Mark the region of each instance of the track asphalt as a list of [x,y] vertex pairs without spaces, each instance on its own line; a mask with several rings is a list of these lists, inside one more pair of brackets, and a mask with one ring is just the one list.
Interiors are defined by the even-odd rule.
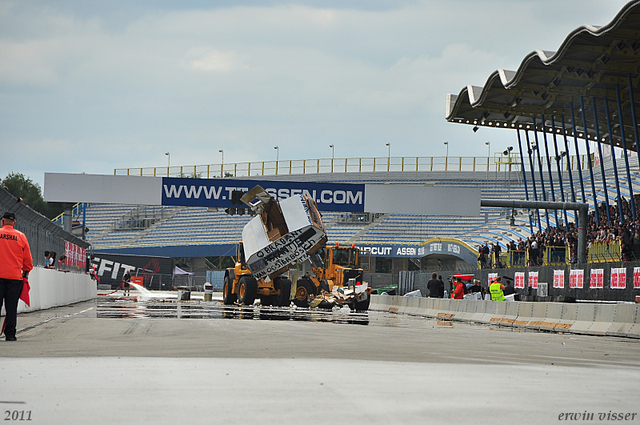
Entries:
[[25,422],[36,424],[245,424],[249,423],[284,424],[394,424],[425,423],[462,424],[545,424],[569,421],[573,423],[640,423],[640,342],[629,339],[517,331],[472,324],[443,322],[419,317],[379,312],[351,313],[344,309],[328,312],[297,309],[223,306],[218,300],[177,302],[171,293],[154,299],[124,299],[116,295],[74,305],[18,315],[18,342],[0,341],[0,402],[4,423]]

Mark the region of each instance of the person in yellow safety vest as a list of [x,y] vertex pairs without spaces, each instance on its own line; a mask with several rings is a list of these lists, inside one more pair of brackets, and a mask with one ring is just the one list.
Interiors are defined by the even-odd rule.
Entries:
[[501,301],[506,300],[503,292],[504,288],[504,287],[501,282],[501,278],[499,275],[491,284],[489,290],[490,290],[491,298],[492,301]]

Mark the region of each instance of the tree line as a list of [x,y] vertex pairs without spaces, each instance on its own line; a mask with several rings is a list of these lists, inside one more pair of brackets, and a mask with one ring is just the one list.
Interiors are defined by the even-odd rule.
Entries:
[[32,179],[21,173],[10,172],[5,178],[1,180],[2,186],[14,196],[22,198],[23,202],[36,211],[50,219],[54,218],[63,212],[64,208],[63,203],[49,203],[44,201],[41,188],[38,184],[33,182]]

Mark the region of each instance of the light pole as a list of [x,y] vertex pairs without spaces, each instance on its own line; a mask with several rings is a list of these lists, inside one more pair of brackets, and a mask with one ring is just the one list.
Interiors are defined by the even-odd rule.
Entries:
[[333,174],[334,166],[334,158],[335,148],[333,144],[330,144],[329,146],[332,150],[331,167],[331,171]]
[[221,178],[225,177],[224,176],[224,152],[222,148],[221,150],[220,148],[219,153],[221,153]]
[[165,152],[165,155],[168,156],[168,160],[167,173],[167,177],[169,177],[170,167],[170,152]]
[[509,184],[508,193],[510,199],[511,189],[510,181],[511,165],[511,152],[513,148],[514,147],[510,146],[502,153],[507,156],[508,164],[508,186]]
[[491,145],[489,141],[486,141],[485,143],[488,147],[487,164],[486,177],[484,178],[488,179],[488,174],[490,163],[490,159]]
[[389,143],[384,144],[388,147],[388,156],[387,167],[387,171],[390,171],[390,143]]
[[[563,158],[568,155],[566,151],[562,151],[558,157],[557,158],[557,159],[560,163],[560,169],[563,170],[564,170],[563,162]],[[568,169],[568,166],[567,167]]]
[[447,171],[448,167],[448,141],[445,141],[443,142],[446,147],[445,164],[445,171]]
[[276,176],[278,174],[278,170],[279,154],[279,146],[274,146],[274,150],[275,149],[277,153],[276,157],[275,172]]

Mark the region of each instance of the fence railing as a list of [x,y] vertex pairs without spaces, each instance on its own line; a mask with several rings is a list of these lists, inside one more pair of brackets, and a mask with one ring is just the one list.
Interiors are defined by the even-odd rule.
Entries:
[[[447,171],[454,172],[499,172],[520,171],[522,163],[519,154],[504,155],[503,153],[497,153],[492,157],[387,157],[359,158],[332,158],[268,161],[179,166],[128,168],[119,168],[114,170],[114,175],[208,178],[260,176],[298,174],[389,172]],[[561,169],[566,171],[588,168],[587,155],[570,156],[571,161],[562,160]],[[545,168],[548,161],[543,157],[542,163]],[[555,161],[552,160],[553,165],[555,170]],[[528,169],[527,162],[524,169]]]
[[594,263],[607,262],[617,262],[622,261],[622,246],[621,241],[617,240],[618,241],[606,242],[593,242],[588,251],[588,262]]
[[[539,266],[564,265],[571,264],[572,255],[570,249],[564,246],[547,246],[544,250],[542,257],[532,258],[527,250],[511,250],[505,253],[501,253],[497,262],[495,253],[491,253],[484,264],[478,258],[478,269],[489,268],[509,268]],[[593,242],[588,250],[587,261],[589,263],[619,262],[623,261],[623,253],[621,241],[613,241],[611,242]]]

